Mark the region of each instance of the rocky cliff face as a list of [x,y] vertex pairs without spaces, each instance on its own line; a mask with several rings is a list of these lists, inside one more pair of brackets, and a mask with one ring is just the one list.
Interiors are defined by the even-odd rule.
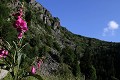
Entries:
[[40,12],[39,16],[38,16],[43,22],[49,26],[53,26],[55,30],[57,27],[60,27],[60,21],[58,17],[53,17],[51,13],[45,8],[40,4],[35,1],[32,1],[28,3],[30,4],[28,5],[32,6],[33,10],[37,10],[35,11]]

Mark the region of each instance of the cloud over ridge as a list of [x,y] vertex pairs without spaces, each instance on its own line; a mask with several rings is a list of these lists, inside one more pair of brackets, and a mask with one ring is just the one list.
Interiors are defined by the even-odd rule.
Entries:
[[114,31],[115,33],[115,29],[116,31],[119,27],[119,25],[116,21],[112,20],[113,21],[109,21],[108,26],[103,29],[103,34],[101,35],[105,36],[109,33],[111,35],[115,35]]

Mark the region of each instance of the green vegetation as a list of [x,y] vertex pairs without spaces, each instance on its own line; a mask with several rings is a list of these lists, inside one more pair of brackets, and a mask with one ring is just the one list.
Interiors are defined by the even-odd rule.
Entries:
[[[45,57],[44,64],[42,68],[44,70],[41,73],[39,69],[37,74],[41,75],[44,80],[120,80],[120,63],[119,65],[120,59],[120,50],[119,52],[120,47],[120,43],[107,42],[92,38],[85,37],[80,35],[76,35],[67,30],[66,28],[61,26],[59,29],[54,30],[53,26],[49,26],[46,24],[44,22],[39,16],[42,14],[46,17],[46,14],[44,14],[44,10],[41,9],[39,12],[39,8],[34,8],[34,6],[29,4],[28,0],[27,0],[27,4],[25,1],[25,13],[24,17],[28,24],[28,26],[29,30],[25,33],[24,37],[23,44],[27,43],[22,52],[26,55],[26,59],[22,59],[23,62],[24,63],[20,65],[21,67],[30,66],[36,57]],[[2,39],[3,43],[5,43],[5,41],[8,41],[11,45],[13,41],[17,42],[17,33],[15,29],[14,29],[12,25],[13,21],[13,17],[10,15],[13,10],[12,11],[10,7],[7,7],[8,0],[4,1],[5,0],[1,0],[0,3],[0,39]],[[37,79],[30,76],[23,79],[24,80],[37,80]],[[12,80],[9,72],[8,75],[3,79],[6,80]],[[61,21],[56,17],[57,18],[50,17],[50,18],[52,22],[57,21]],[[0,43],[0,47],[1,46],[5,47],[5,45]],[[54,66],[58,64],[58,67]],[[29,68],[25,70],[29,71]],[[44,66],[47,65],[49,66]],[[56,68],[58,69],[53,69]],[[43,73],[44,72],[44,76]]]

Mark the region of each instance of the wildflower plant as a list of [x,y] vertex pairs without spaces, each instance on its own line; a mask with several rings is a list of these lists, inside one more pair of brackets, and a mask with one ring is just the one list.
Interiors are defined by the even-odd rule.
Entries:
[[[29,76],[32,76],[38,79],[39,80],[43,80],[40,75],[37,75],[36,72],[37,67],[35,67],[35,65],[33,67],[33,63],[34,64],[36,63],[36,59],[34,60],[32,64],[28,66],[24,66],[24,67],[20,65],[23,65],[23,61],[28,57],[25,56],[27,55],[23,53],[22,50],[28,43],[27,43],[23,45],[22,44],[22,40],[21,40],[17,43],[13,41],[13,43],[14,45],[9,44],[6,40],[6,42],[7,46],[6,44],[6,49],[1,49],[0,52],[0,60],[4,65],[5,66],[6,66],[5,70],[6,69],[10,72],[13,79],[14,80],[21,80]],[[31,65],[32,67],[30,71],[27,71],[28,67],[29,69]],[[39,66],[40,68],[40,65]]]
[[[4,46],[0,47],[0,66],[1,64],[6,67],[4,69],[8,70],[11,75],[13,79],[14,80],[25,80],[23,79],[27,80],[25,79],[29,76],[32,76],[38,79],[39,80],[43,80],[41,76],[36,74],[36,70],[40,68],[41,64],[43,63],[41,58],[40,60],[37,59],[36,61],[36,57],[32,64],[27,66],[22,66],[24,62],[27,57],[27,56],[23,51],[23,50],[28,43],[23,44],[22,41],[23,43],[23,37],[24,33],[28,30],[27,24],[25,20],[24,21],[22,17],[23,15],[23,6],[25,5],[22,5],[22,6],[17,13],[15,13],[12,15],[16,18],[14,22],[13,23],[13,27],[17,30],[18,34],[18,40],[17,42],[13,41],[13,44],[11,44],[8,42],[4,40],[5,44]],[[30,65],[31,67],[31,68],[29,71]],[[33,64],[37,63],[36,64],[36,65]],[[22,3],[24,3],[23,1]]]

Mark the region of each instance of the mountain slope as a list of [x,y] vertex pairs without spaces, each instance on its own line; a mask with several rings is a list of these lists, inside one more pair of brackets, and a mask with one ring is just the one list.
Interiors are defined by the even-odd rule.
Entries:
[[[24,38],[23,43],[28,43],[27,47],[26,45],[23,51],[27,56],[26,62],[29,63],[37,56],[38,57],[45,57],[44,62],[41,67],[37,72],[42,75],[42,77],[46,80],[51,80],[49,79],[56,80],[106,80],[119,80],[120,78],[120,71],[119,73],[120,68],[119,61],[120,53],[119,48],[120,50],[120,43],[115,43],[102,41],[97,39],[85,37],[83,36],[74,34],[69,31],[64,27],[61,26],[59,18],[55,17],[53,17],[51,13],[40,4],[36,2],[33,0],[25,0],[26,2],[25,1],[24,14],[25,12],[24,19],[27,21],[29,29],[25,34]],[[1,9],[0,16],[0,30],[1,44],[4,44],[5,40],[12,44],[12,41],[16,41],[17,39],[16,35],[17,33],[13,27],[12,24],[14,20],[12,16],[10,15],[14,12],[17,11],[17,8],[20,7],[21,3],[20,1],[16,2],[13,0],[6,1],[0,0],[0,11]]]

